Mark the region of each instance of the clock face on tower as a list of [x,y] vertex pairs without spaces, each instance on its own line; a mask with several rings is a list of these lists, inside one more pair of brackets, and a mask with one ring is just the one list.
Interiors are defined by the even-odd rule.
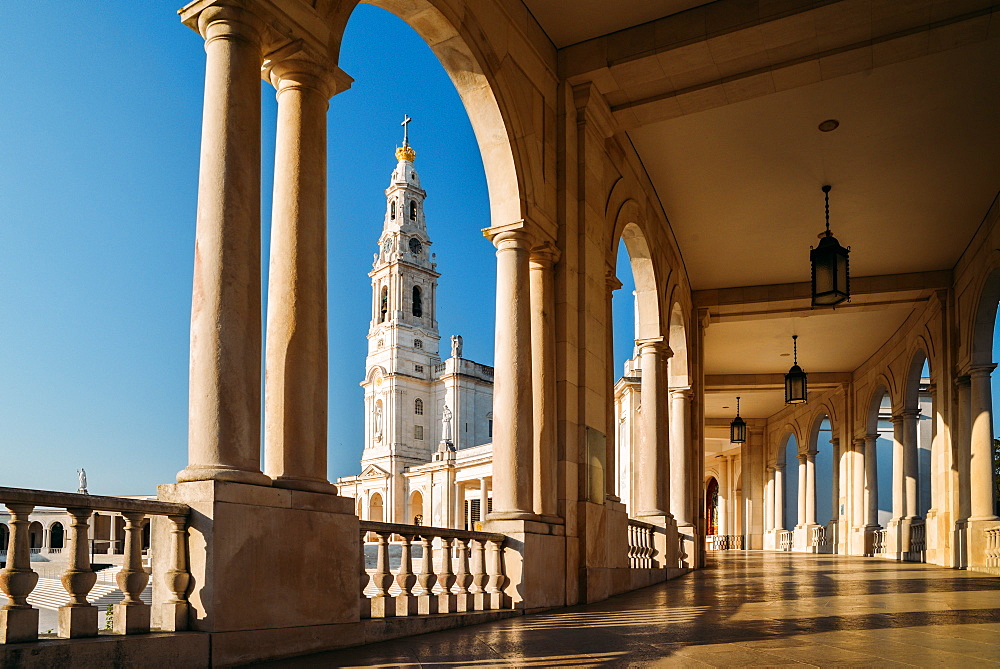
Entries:
[[392,249],[392,238],[387,238],[383,243],[383,250],[385,255],[387,256],[391,253]]
[[415,255],[419,255],[422,248],[422,244],[417,238],[413,237],[409,241],[409,248],[411,252]]

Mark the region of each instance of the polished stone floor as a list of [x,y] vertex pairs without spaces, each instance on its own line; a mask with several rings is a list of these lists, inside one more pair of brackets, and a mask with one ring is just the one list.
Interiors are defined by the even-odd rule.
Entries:
[[380,666],[431,667],[624,667],[637,666],[722,667],[752,666],[887,667],[938,666],[968,668],[1000,665],[1000,578],[918,564],[899,564],[876,559],[818,555],[733,551],[712,554],[708,568],[679,579],[594,604],[290,660],[273,665],[295,667],[363,667]]

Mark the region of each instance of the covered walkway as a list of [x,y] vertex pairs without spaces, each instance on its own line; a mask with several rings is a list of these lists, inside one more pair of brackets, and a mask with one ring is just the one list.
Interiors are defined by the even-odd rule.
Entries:
[[925,565],[846,556],[732,551],[711,554],[707,568],[678,579],[590,605],[345,650],[275,663],[271,666],[319,667],[390,666],[721,666],[776,665],[823,666],[1000,666],[1000,580],[980,574]]

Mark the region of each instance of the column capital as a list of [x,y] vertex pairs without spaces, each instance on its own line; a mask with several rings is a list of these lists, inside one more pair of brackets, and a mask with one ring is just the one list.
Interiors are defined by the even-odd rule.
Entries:
[[529,245],[529,240],[524,220],[520,220],[511,223],[482,229],[482,234],[496,246],[500,251],[503,244],[504,249],[508,248],[527,249]]
[[895,425],[902,423],[905,417],[903,413],[899,413],[897,414],[893,414],[889,417],[889,421]]
[[530,248],[529,263],[529,267],[533,269],[550,269],[561,259],[561,252],[553,242],[549,241],[545,241]]
[[874,433],[872,434],[866,434],[864,438],[866,442],[869,441],[874,442],[879,438],[879,434],[878,433]]
[[905,419],[913,419],[917,418],[921,415],[921,411],[918,409],[907,409],[900,413],[900,416]]
[[693,394],[693,392],[690,386],[686,386],[684,387],[670,388],[669,393],[672,398],[679,399],[685,399],[690,400]]
[[617,277],[615,271],[610,266],[606,268],[605,275],[605,282],[609,293],[621,289],[623,284]]
[[787,464],[783,463],[776,463],[773,467],[774,471],[779,472],[785,471],[784,470]]
[[242,39],[259,45],[263,42],[266,26],[264,19],[250,10],[241,2],[233,1],[222,4],[194,3],[179,12],[183,23],[200,34],[207,43],[215,39]]
[[989,364],[971,366],[969,370],[970,374],[969,375],[971,379],[986,377],[989,377],[997,366],[994,362]]
[[954,378],[954,383],[956,387],[963,386],[969,386],[971,382],[971,377],[968,375],[961,375]]
[[673,354],[664,337],[650,337],[652,338],[635,339],[636,346],[640,349],[640,356],[645,348],[651,352],[658,353],[666,358],[670,358]]
[[337,65],[327,62],[306,49],[302,40],[295,40],[267,54],[262,65],[262,78],[268,80],[275,87],[278,96],[290,89],[313,89],[318,91],[327,99],[350,88],[354,80]]

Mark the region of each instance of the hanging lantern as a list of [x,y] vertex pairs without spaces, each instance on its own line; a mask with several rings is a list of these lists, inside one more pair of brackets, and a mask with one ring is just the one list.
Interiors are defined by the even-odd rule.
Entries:
[[825,184],[822,188],[825,195],[826,211],[826,231],[819,235],[820,241],[816,248],[811,248],[810,259],[812,270],[812,306],[834,306],[850,298],[849,262],[848,257],[851,248],[842,247],[830,231],[829,214],[829,193],[832,187]]
[[731,442],[741,444],[746,442],[746,422],[739,416],[739,405],[740,397],[737,397],[737,414],[730,426]]
[[807,374],[797,365],[797,335],[793,335],[793,365],[785,376],[785,398],[786,404],[801,404],[807,402]]

